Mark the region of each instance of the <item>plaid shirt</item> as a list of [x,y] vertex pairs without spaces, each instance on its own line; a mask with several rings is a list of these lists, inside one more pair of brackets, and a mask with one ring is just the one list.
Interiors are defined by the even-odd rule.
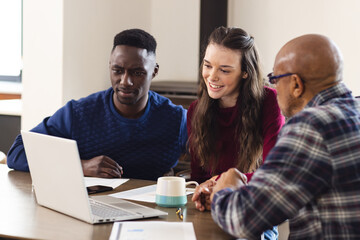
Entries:
[[289,218],[290,230],[289,239],[360,239],[360,101],[352,97],[351,92],[341,83],[317,94],[307,105],[303,110],[288,120],[281,131],[276,144],[269,154],[265,162],[255,173],[248,185],[234,191],[230,189],[224,189],[215,194],[212,205],[212,215],[214,220],[226,231],[235,236],[244,237],[251,239],[258,238],[263,231],[281,223]]

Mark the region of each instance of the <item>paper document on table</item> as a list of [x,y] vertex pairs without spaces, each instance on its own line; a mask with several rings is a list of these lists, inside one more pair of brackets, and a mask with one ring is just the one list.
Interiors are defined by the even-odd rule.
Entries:
[[154,185],[152,185],[144,187],[134,189],[126,191],[111,194],[108,196],[119,198],[133,200],[147,202],[151,202],[155,203],[156,184]]
[[[132,200],[155,203],[156,193],[156,184],[152,185],[151,185],[130,190],[111,194],[108,196],[119,198],[131,200]],[[190,189],[186,188],[186,195],[194,193],[194,189]]]
[[147,222],[141,221],[143,222],[114,222],[112,230],[109,240],[150,240],[154,239],[159,240],[169,240],[167,239],[176,240],[196,240],[195,232],[193,226],[192,222],[167,222],[155,221]]
[[114,189],[124,183],[128,181],[130,179],[118,178],[106,178],[88,177],[84,177],[86,187],[99,185],[104,186],[108,186],[113,188]]

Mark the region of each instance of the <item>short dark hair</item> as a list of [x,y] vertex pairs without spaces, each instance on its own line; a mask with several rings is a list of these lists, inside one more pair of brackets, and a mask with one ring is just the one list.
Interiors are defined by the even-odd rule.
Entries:
[[157,44],[155,38],[151,35],[143,30],[139,29],[129,29],[121,32],[117,34],[114,38],[113,46],[112,51],[114,50],[116,46],[120,45],[124,45],[131,46],[139,48],[146,49],[148,53],[152,52],[152,53],[156,54],[156,48]]

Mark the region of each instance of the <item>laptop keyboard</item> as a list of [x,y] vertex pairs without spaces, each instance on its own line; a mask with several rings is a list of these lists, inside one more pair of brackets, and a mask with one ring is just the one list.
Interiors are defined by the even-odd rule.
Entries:
[[90,200],[90,204],[92,211],[93,214],[102,218],[111,218],[127,216],[135,215],[135,214],[124,210],[109,206],[100,202],[95,201],[92,199],[88,199]]

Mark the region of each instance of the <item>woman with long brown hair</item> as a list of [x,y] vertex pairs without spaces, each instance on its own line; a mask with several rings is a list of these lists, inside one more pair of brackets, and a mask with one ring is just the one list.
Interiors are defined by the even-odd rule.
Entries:
[[[210,209],[209,200],[205,200],[209,189],[215,182],[215,177],[232,167],[235,167],[246,175],[248,182],[254,172],[264,161],[268,153],[275,144],[279,132],[284,122],[284,118],[281,113],[276,100],[276,90],[266,87],[261,73],[258,53],[253,38],[246,32],[239,28],[231,28],[219,27],[213,31],[209,38],[201,68],[202,81],[199,86],[198,99],[190,105],[187,116],[187,121],[189,140],[189,147],[191,158],[191,179],[200,182],[208,181],[198,187],[193,197],[196,207],[200,210]],[[201,198],[205,195],[205,199]]]

